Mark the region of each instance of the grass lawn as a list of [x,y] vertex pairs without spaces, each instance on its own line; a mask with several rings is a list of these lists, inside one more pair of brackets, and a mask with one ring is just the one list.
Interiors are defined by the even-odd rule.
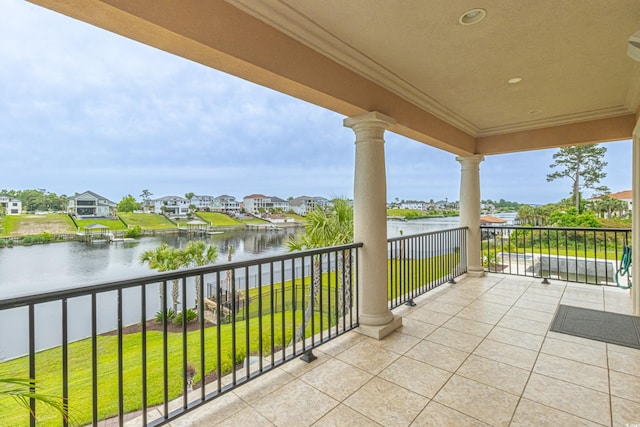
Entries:
[[202,220],[214,226],[240,226],[243,224],[237,220],[232,218],[225,214],[216,212],[197,212],[196,216],[200,217]]
[[37,235],[46,232],[52,234],[70,234],[76,231],[72,221],[67,214],[54,214],[38,215],[25,214],[21,215],[8,215],[3,218],[2,223],[2,231],[0,231],[0,235],[5,236],[16,236]]
[[239,220],[244,224],[270,224],[268,221],[253,217]]
[[126,228],[123,222],[118,219],[115,220],[102,218],[98,218],[94,219],[76,219],[76,222],[81,231],[84,231],[86,227],[95,224],[100,224],[109,227],[110,230],[125,230]]
[[119,213],[120,218],[129,226],[139,226],[144,230],[150,230],[171,229],[176,228],[175,224],[171,223],[167,218],[161,215],[152,213],[131,213],[127,212],[125,213]]

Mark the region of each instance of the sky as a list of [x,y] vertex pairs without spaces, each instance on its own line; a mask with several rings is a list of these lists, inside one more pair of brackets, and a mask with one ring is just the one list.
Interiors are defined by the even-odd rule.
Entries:
[[[216,196],[226,193],[240,199],[254,192],[284,198],[302,196],[353,197],[354,132],[342,125],[344,116],[75,20],[21,0],[1,0],[0,5],[0,190],[44,189],[62,196],[90,190],[117,202],[129,193],[137,197],[147,188],[155,197],[192,193]],[[387,200],[459,200],[460,166],[454,155],[389,132],[385,134]],[[481,164],[481,198],[537,204],[552,203],[570,196],[571,180],[545,181],[556,150],[540,150],[534,152],[489,156]],[[607,177],[600,183],[615,192],[631,189],[631,141],[606,143]]]

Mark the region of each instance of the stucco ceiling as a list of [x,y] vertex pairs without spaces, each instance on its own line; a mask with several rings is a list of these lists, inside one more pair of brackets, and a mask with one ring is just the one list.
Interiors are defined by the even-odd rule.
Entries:
[[[628,37],[640,29],[640,1],[632,0],[443,1],[439,0],[233,0],[223,1],[117,0],[33,0],[42,5],[124,35],[348,115],[376,109],[399,121],[393,131],[457,154],[490,154],[630,138],[640,97],[640,64],[627,56]],[[473,25],[462,25],[458,20],[467,10],[484,8],[487,17]],[[516,84],[507,82],[514,77],[522,80]]]

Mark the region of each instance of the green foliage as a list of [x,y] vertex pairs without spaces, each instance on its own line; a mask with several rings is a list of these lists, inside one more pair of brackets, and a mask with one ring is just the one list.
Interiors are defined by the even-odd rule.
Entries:
[[214,226],[239,226],[243,224],[236,219],[232,218],[225,214],[216,212],[198,212],[196,215],[201,219],[206,222]]
[[184,322],[189,323],[196,320],[198,316],[197,312],[193,309],[187,308],[187,309],[180,312],[176,314],[174,319],[173,320],[174,323],[178,325],[182,325],[183,323]]
[[54,193],[50,193],[43,189],[32,189],[19,191],[13,190],[2,190],[0,193],[22,201],[22,207],[23,211],[33,212],[36,211],[66,211],[68,202],[68,198],[64,195],[59,196]]
[[141,204],[136,201],[134,197],[130,193],[126,196],[118,203],[117,208],[118,212],[132,212],[141,209]]
[[[163,310],[159,310],[155,315],[155,321],[158,323],[163,323],[165,318],[165,313]],[[166,312],[166,318],[168,322],[170,322],[174,320],[176,316],[175,312],[170,308],[168,308]]]
[[307,215],[305,227],[305,233],[291,238],[288,243],[289,251],[297,250],[319,248],[344,244],[353,243],[353,208],[349,202],[345,199],[335,199],[331,208],[325,210],[318,205]]
[[7,241],[3,239],[0,239],[0,248],[5,248],[3,247],[7,246]]
[[585,212],[578,215],[575,208],[571,207],[565,211],[557,210],[551,214],[550,219],[551,224],[556,227],[585,227],[598,228],[601,226],[600,222],[593,212]]
[[0,396],[7,396],[11,397],[21,406],[31,411],[30,404],[30,399],[34,399],[39,402],[45,405],[62,415],[62,417],[68,421],[73,421],[73,418],[69,416],[69,407],[61,397],[54,396],[37,392],[38,387],[35,381],[27,378],[12,378],[4,377],[0,379]]
[[118,215],[130,226],[139,226],[143,229],[148,230],[168,229],[175,228],[175,224],[171,223],[166,217],[158,214],[150,213],[135,213],[123,212]]
[[596,144],[588,144],[590,145],[569,146],[561,149],[553,155],[554,163],[550,165],[551,169],[558,168],[555,172],[547,175],[547,181],[551,181],[563,178],[569,178],[572,182],[572,191],[574,207],[579,211],[580,209],[580,191],[584,188],[599,189],[595,186],[606,176],[604,169],[608,164],[603,159],[606,152],[606,147],[600,147]]
[[136,239],[141,237],[142,233],[142,228],[138,225],[134,225],[136,226],[131,227],[125,232],[124,236],[127,238],[134,238]]

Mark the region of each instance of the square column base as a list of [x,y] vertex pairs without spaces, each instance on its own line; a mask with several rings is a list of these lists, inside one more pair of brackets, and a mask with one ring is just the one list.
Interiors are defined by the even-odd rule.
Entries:
[[383,325],[378,325],[374,326],[368,325],[360,325],[355,331],[362,334],[378,340],[380,340],[392,333],[395,330],[402,326],[402,317],[394,315],[392,320],[388,323]]

